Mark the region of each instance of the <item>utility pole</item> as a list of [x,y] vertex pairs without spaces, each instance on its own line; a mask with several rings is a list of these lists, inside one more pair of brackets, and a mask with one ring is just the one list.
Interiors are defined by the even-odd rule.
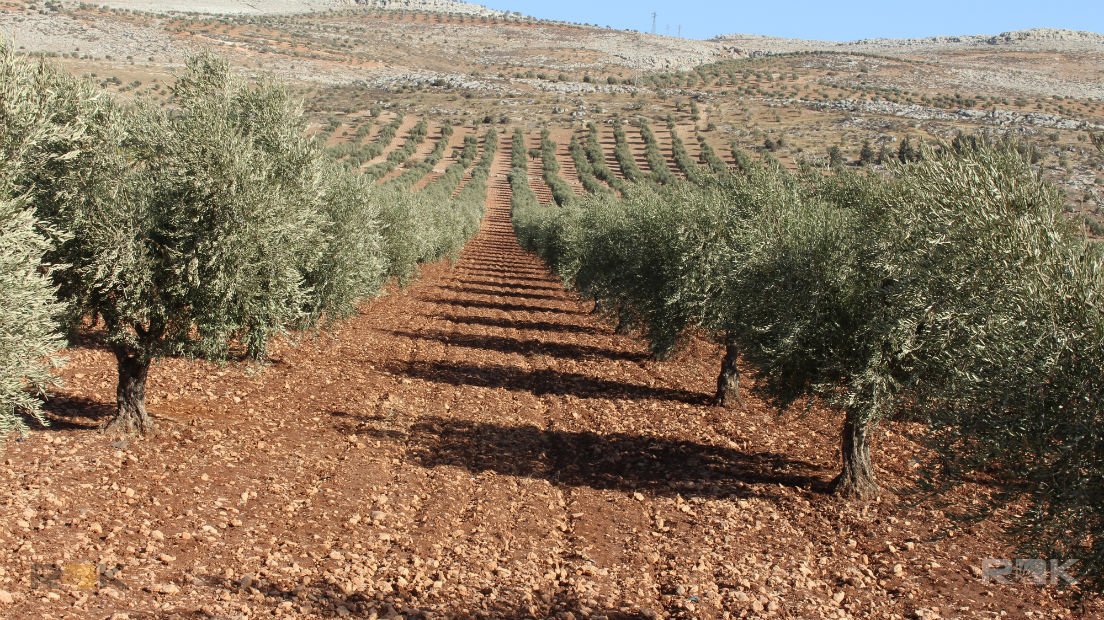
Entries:
[[653,21],[652,30],[652,35],[656,34],[656,19],[657,15],[655,11],[652,14]]
[[680,39],[681,37],[681,24],[679,24],[677,28],[677,35]]

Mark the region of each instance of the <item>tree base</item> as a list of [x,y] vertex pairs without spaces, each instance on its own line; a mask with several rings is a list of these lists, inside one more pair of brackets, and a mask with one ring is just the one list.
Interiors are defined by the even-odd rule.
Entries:
[[742,405],[742,400],[739,395],[739,382],[740,376],[737,364],[739,356],[739,347],[731,341],[726,344],[726,351],[721,364],[721,368],[717,382],[717,388],[712,402],[716,406],[730,408]]
[[869,422],[860,411],[848,411],[845,418],[841,435],[841,472],[832,482],[830,486],[831,492],[842,497],[865,498],[878,494],[879,488],[874,479],[874,473],[871,461],[869,439]]
[[148,356],[137,354],[122,347],[115,350],[118,365],[119,379],[116,402],[116,415],[104,428],[105,432],[127,436],[144,435],[153,428],[153,423],[145,409],[145,394],[147,378],[151,360]]
[[743,401],[741,397],[733,391],[715,395],[711,401],[711,405],[730,409],[739,408],[743,406]]
[[143,436],[148,434],[154,430],[154,422],[144,410],[140,414],[136,413],[119,413],[105,425],[103,429],[104,433],[111,435],[126,436]]
[[829,483],[829,492],[837,496],[845,498],[863,499],[875,496],[882,490],[871,478],[861,476],[857,477],[846,473],[841,473]]
[[620,316],[619,317],[617,325],[615,329],[615,334],[620,335],[630,335],[632,330],[632,326],[630,322],[624,315]]

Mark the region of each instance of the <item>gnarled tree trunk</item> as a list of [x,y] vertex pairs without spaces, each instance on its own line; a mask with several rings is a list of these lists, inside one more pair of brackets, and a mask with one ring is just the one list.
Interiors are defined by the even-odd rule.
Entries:
[[117,389],[117,407],[115,416],[108,424],[105,430],[126,435],[140,435],[151,429],[153,424],[145,408],[145,393],[148,371],[152,358],[147,355],[135,352],[126,347],[120,346],[115,348],[119,378]]
[[720,372],[717,382],[717,389],[713,401],[715,405],[726,407],[735,407],[741,402],[738,392],[739,384],[739,370],[737,364],[739,356],[739,347],[733,338],[726,339],[725,354],[722,360]]
[[862,419],[861,413],[848,410],[844,422],[841,440],[842,472],[832,481],[831,490],[838,495],[862,498],[875,494],[879,489],[875,481],[870,457],[869,434],[869,424]]
[[618,320],[615,332],[618,335],[629,335],[632,330],[632,324],[629,315],[623,311],[618,311]]

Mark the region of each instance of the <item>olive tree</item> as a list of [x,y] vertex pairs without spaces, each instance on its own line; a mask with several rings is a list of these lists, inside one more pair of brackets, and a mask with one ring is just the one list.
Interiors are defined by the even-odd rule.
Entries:
[[386,282],[390,265],[383,228],[383,215],[379,197],[375,195],[371,182],[362,175],[336,163],[327,162],[323,168],[319,210],[315,218],[319,229],[317,237],[318,247],[308,249],[302,269],[310,300],[305,308],[306,314],[300,326],[347,317],[355,312],[357,302],[377,295]]
[[81,140],[89,147],[54,167],[45,167],[29,179],[40,216],[71,235],[51,256],[66,267],[54,274],[74,316],[100,321],[105,342],[115,353],[119,376],[116,414],[108,427],[127,433],[142,433],[152,426],[144,405],[147,374],[153,359],[168,355],[191,355],[220,360],[237,353],[262,357],[268,340],[285,329],[306,324],[330,298],[314,297],[305,277],[322,258],[320,200],[323,178],[317,146],[301,137],[302,116],[281,88],[266,84],[250,89],[231,77],[227,64],[210,55],[192,58],[173,89],[172,106],[164,108],[101,101]]
[[1077,573],[1095,590],[1104,586],[1104,377],[1104,252],[1099,244],[1087,241],[1064,211],[1060,193],[1030,167],[1030,153],[1022,153],[1012,145],[979,143],[943,153],[925,153],[922,162],[902,171],[886,203],[899,206],[897,225],[908,234],[899,237],[882,259],[892,278],[885,307],[893,310],[874,326],[896,356],[911,401],[919,404],[932,429],[925,437],[935,450],[934,472],[956,479],[979,470],[1006,483],[1013,496],[1030,500],[1015,533],[1027,551],[1054,558],[1080,559]]
[[58,361],[56,354],[64,344],[58,319],[64,306],[57,302],[53,284],[50,279],[53,268],[43,261],[44,255],[53,249],[60,235],[38,220],[20,183],[26,172],[70,156],[83,119],[63,111],[72,107],[72,92],[65,89],[66,77],[54,68],[15,55],[7,44],[0,39],[0,433],[27,428],[20,413],[42,421],[40,396],[55,380],[51,367]]
[[19,413],[27,414],[43,422],[39,397],[54,381],[51,365],[57,361],[56,353],[64,344],[56,318],[63,307],[57,303],[49,274],[40,261],[53,244],[38,231],[38,224],[32,211],[16,200],[0,197],[0,436],[13,429],[24,431],[25,425]]

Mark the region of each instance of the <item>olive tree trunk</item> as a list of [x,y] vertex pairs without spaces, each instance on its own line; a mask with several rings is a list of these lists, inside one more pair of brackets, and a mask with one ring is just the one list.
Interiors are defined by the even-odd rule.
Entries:
[[740,375],[737,363],[739,356],[739,347],[733,338],[726,339],[725,354],[721,363],[721,367],[717,382],[717,389],[713,401],[715,405],[726,407],[733,407],[740,404],[740,398],[738,392]]
[[152,358],[148,355],[135,352],[125,347],[116,347],[115,352],[119,377],[117,389],[117,405],[115,417],[109,422],[106,431],[127,435],[140,435],[151,429],[153,424],[145,408],[145,395],[148,372]]
[[632,324],[629,315],[623,311],[618,311],[618,321],[615,330],[615,334],[620,335],[629,335],[632,330]]
[[878,492],[879,488],[874,479],[874,472],[871,464],[869,440],[869,423],[863,419],[861,412],[848,411],[845,418],[841,439],[841,452],[842,468],[841,473],[832,481],[831,490],[838,495],[861,498],[870,496]]

